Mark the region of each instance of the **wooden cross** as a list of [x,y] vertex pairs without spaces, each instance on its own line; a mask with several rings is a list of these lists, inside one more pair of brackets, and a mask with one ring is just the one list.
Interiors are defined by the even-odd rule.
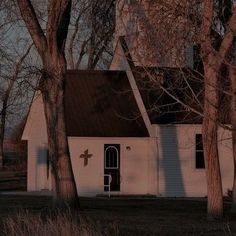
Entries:
[[84,154],[82,154],[81,153],[80,158],[84,158],[84,166],[87,166],[88,164],[88,158],[91,158],[92,156],[93,155],[88,153],[88,149],[87,148],[84,152]]

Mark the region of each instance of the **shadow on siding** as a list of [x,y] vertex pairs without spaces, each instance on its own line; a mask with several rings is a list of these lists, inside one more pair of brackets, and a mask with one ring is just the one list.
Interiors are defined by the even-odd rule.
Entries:
[[164,195],[168,197],[181,197],[185,196],[185,188],[182,174],[181,169],[181,162],[178,144],[177,136],[177,132],[175,127],[168,127],[164,126],[166,127],[160,127],[160,143],[162,151],[162,158],[160,162],[160,170],[162,170],[163,171],[164,183],[165,188]]
[[44,147],[37,147],[37,165],[46,165],[47,161],[47,149]]

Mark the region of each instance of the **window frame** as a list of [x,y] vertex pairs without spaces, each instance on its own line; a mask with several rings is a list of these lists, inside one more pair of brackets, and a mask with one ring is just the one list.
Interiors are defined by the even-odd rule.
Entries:
[[[118,148],[114,145],[110,145],[106,147],[104,151],[105,158],[104,165],[105,169],[119,169],[119,152]],[[107,151],[110,147],[111,148],[115,149],[116,153],[116,163],[117,163],[116,167],[107,167],[107,157],[106,155]]]
[[[194,168],[196,169],[194,170],[200,170],[198,171],[205,170],[205,166],[204,151],[203,147],[202,134],[200,133],[196,133],[195,136],[195,161],[194,165],[195,164]],[[203,162],[203,166],[202,167],[198,167],[197,163],[197,159],[201,157],[198,157],[197,153],[202,153]],[[200,148],[198,146],[199,144],[198,143],[199,137],[201,141]]]

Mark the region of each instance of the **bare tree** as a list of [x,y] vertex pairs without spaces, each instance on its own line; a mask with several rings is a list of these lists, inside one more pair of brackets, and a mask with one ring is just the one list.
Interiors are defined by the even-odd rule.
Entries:
[[[14,66],[15,67],[11,75],[9,77],[6,72],[1,74],[2,79],[1,86],[1,95],[0,122],[0,165],[1,169],[3,167],[3,163],[4,153],[3,145],[5,134],[7,116],[9,116],[9,113],[17,113],[11,108],[19,105],[21,91],[21,87],[17,82],[19,74],[22,68],[22,64],[29,53],[32,45],[30,45],[24,54]],[[6,63],[6,60],[3,61]],[[19,109],[18,107],[18,111],[19,113]]]
[[[17,114],[15,113],[20,113],[20,109],[16,110],[15,108],[19,105],[22,100],[22,96],[20,99],[20,95],[22,87],[18,85],[19,79],[19,74],[22,68],[22,64],[29,52],[31,47],[26,48],[26,53],[24,50],[25,47],[19,50],[15,50],[13,43],[14,40],[11,37],[11,29],[17,26],[18,19],[12,15],[12,7],[14,6],[14,2],[5,1],[1,1],[0,6],[0,12],[1,16],[0,23],[0,56],[1,60],[0,67],[0,123],[0,168],[4,167],[3,166],[3,158],[4,154],[3,149],[3,144],[6,128],[7,130],[6,124],[8,120],[13,118]],[[18,36],[15,35],[14,38],[17,42]],[[11,9],[11,11],[8,10]]]
[[73,204],[78,203],[78,198],[69,153],[68,143],[65,125],[64,102],[64,97],[65,77],[67,64],[65,57],[65,47],[71,11],[71,0],[54,0],[48,1],[48,11],[46,29],[46,34],[43,30],[36,15],[35,9],[30,0],[17,0],[18,5],[23,19],[42,60],[43,68],[40,84],[40,88],[43,98],[47,127],[49,156],[52,166],[52,170],[55,186],[55,193],[58,201]]
[[[208,219],[221,218],[223,213],[223,204],[221,175],[219,162],[217,130],[220,122],[219,117],[220,106],[219,99],[219,80],[222,73],[222,68],[225,64],[232,44],[236,28],[236,13],[235,6],[232,1],[222,0],[215,1],[211,0],[181,1],[177,0],[173,1],[160,1],[147,1],[131,3],[133,9],[137,11],[135,21],[142,25],[137,28],[138,32],[132,35],[138,35],[138,46],[133,48],[135,53],[140,52],[141,57],[133,55],[137,64],[146,66],[145,61],[151,61],[152,65],[163,66],[163,60],[154,54],[156,51],[160,55],[164,55],[163,59],[172,54],[174,57],[171,63],[164,63],[164,65],[175,67],[182,67],[186,66],[184,51],[187,47],[196,44],[200,45],[200,53],[203,65],[204,91],[203,123],[202,128],[208,192]],[[184,101],[163,86],[159,85],[163,90],[166,93],[176,101],[186,107],[188,107]],[[139,45],[149,48],[150,55],[145,55],[145,52],[140,51]],[[201,111],[197,111],[194,107],[189,107],[189,109],[201,115]],[[131,46],[133,45],[135,40],[131,40]],[[123,3],[125,1],[118,1]]]
[[78,69],[81,67],[89,69],[93,69],[97,67],[107,67],[107,62],[111,59],[112,53],[112,42],[115,26],[115,5],[113,0],[79,0],[73,1],[72,10],[72,17],[69,29],[69,38],[67,54],[68,60],[68,64],[71,69]]
[[216,6],[213,0],[209,1],[204,1],[202,29],[201,44],[201,51],[204,68],[205,90],[204,107],[203,132],[204,144],[204,153],[206,157],[208,189],[208,218],[215,218],[222,217],[223,206],[222,191],[220,183],[221,180],[219,163],[217,149],[217,123],[219,108],[219,80],[222,67],[225,62],[233,43],[234,35],[236,31],[236,7],[232,4],[231,10],[232,14],[228,16],[227,24],[219,44],[215,48],[213,41],[214,38],[212,34],[215,22],[214,23],[215,8]]
[[227,91],[229,95],[231,101],[230,112],[230,116],[232,136],[232,148],[233,154],[234,172],[232,192],[232,208],[234,212],[236,209],[236,96],[236,69],[235,65],[236,53],[235,49],[236,47],[235,28],[231,28],[230,24],[235,24],[236,22],[231,19],[234,15],[236,10],[235,9],[235,3],[230,0],[219,1],[219,14],[222,25],[224,32],[230,32],[228,37],[232,45],[228,49],[227,55],[225,59],[224,64],[225,70],[223,79],[226,80],[229,76],[229,88]]

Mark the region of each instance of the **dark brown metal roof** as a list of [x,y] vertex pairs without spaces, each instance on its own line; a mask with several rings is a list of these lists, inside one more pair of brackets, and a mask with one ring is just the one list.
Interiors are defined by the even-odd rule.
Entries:
[[[152,68],[134,67],[133,72],[150,119],[152,124],[201,124],[203,116],[204,93],[203,78],[201,74],[188,68]],[[227,84],[224,80],[221,86],[221,91],[219,91],[220,101],[218,109],[218,122],[224,124],[230,123],[230,97],[225,93]]]
[[[196,124],[202,122],[202,118],[199,114],[203,112],[202,102],[203,96],[202,78],[197,74],[188,69],[182,68],[150,68],[134,67],[133,72],[150,119],[152,124]],[[194,111],[200,112],[198,114],[194,112]]]
[[[128,48],[125,37],[121,36],[119,39],[128,63],[134,76],[150,120],[152,124],[201,124],[202,122],[204,98],[204,88],[203,80],[204,72],[202,63],[198,60],[194,70],[187,67],[179,68],[157,67],[145,67],[135,66]],[[230,96],[223,91],[229,91],[229,80],[226,68],[222,68],[222,78],[220,81],[220,89],[219,94],[220,98],[218,123],[229,124],[230,122]]]
[[139,110],[132,92],[126,73],[121,71],[95,71],[83,70],[77,71],[73,70],[67,72],[65,99],[66,125],[68,136],[99,137],[148,137],[149,135],[143,120],[140,115]]
[[[188,68],[179,68],[157,67],[147,67],[135,66],[126,43],[125,37],[120,37],[119,39],[128,63],[132,71],[134,76],[150,120],[152,124],[197,124],[202,122],[202,117],[178,102],[174,97],[178,99],[188,106],[202,114],[203,89],[202,88],[202,79],[199,73],[195,72]],[[160,85],[166,89],[167,93],[161,89]],[[190,93],[194,91],[194,96]],[[186,85],[190,85],[191,89]],[[173,95],[172,98],[169,94]],[[200,105],[198,102],[200,99]]]

